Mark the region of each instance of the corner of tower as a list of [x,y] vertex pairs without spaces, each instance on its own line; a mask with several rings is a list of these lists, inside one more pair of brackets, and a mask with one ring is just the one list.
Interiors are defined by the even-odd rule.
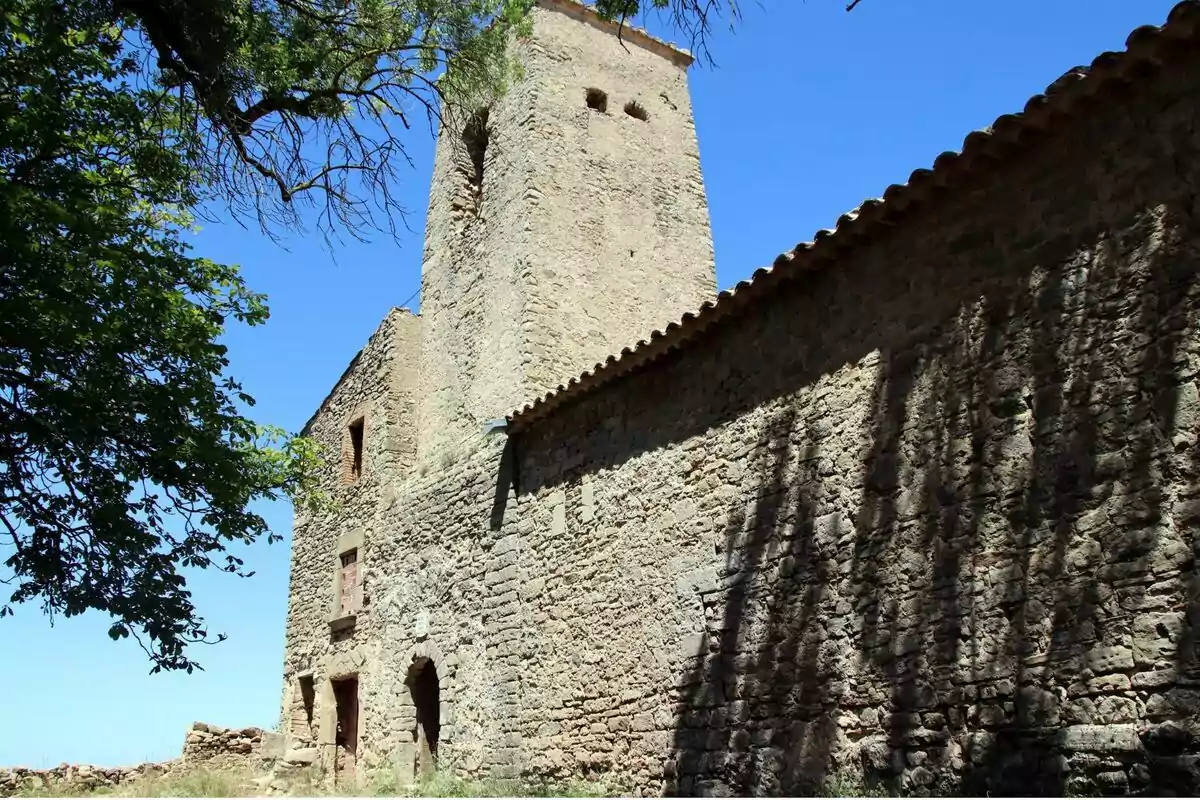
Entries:
[[682,69],[686,69],[694,62],[694,58],[690,52],[654,36],[644,29],[604,18],[591,6],[577,0],[537,0],[537,5],[542,8],[557,11],[615,36],[622,42],[628,42],[662,56]]

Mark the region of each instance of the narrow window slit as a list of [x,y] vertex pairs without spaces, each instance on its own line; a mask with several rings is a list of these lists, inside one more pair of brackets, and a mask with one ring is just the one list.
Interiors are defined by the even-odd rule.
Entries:
[[350,467],[349,476],[351,480],[357,480],[362,476],[365,418],[360,417],[349,425],[350,454]]
[[341,564],[341,594],[339,600],[341,616],[348,616],[359,611],[354,605],[354,601],[358,580],[357,548],[342,554],[340,558]]
[[478,215],[482,202],[486,154],[489,142],[489,131],[488,126],[489,110],[484,108],[475,112],[464,127],[462,134],[462,140],[469,163],[461,167],[466,180],[466,200],[464,207],[473,215]]

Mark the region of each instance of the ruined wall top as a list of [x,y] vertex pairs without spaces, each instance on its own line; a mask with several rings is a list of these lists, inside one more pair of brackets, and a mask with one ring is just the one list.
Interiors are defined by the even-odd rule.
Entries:
[[604,19],[593,7],[574,0],[538,0],[538,6],[557,11],[620,37],[622,41],[631,42],[659,55],[685,69],[693,63],[694,58],[689,51],[675,46],[652,35],[644,29]]

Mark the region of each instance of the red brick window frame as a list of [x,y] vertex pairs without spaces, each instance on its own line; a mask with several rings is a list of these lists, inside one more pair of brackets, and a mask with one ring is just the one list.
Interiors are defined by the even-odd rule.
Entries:
[[363,571],[363,537],[360,531],[339,536],[334,556],[332,588],[329,621],[331,626],[336,629],[353,627],[357,616],[363,608],[364,576]]
[[341,589],[339,599],[341,616],[347,616],[356,612],[354,599],[359,577],[358,570],[359,566],[357,558],[358,550],[354,549],[340,555],[341,567]]

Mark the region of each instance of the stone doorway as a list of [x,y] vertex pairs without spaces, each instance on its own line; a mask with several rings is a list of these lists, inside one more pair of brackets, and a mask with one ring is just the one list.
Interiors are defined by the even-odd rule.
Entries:
[[422,658],[413,664],[406,680],[415,712],[416,774],[421,777],[430,775],[436,768],[440,730],[440,693],[439,678],[434,662],[428,658]]
[[357,761],[358,739],[358,722],[359,706],[357,677],[348,677],[343,679],[333,680],[332,685],[336,714],[336,722],[334,764],[334,780],[336,785],[346,779],[353,779]]

